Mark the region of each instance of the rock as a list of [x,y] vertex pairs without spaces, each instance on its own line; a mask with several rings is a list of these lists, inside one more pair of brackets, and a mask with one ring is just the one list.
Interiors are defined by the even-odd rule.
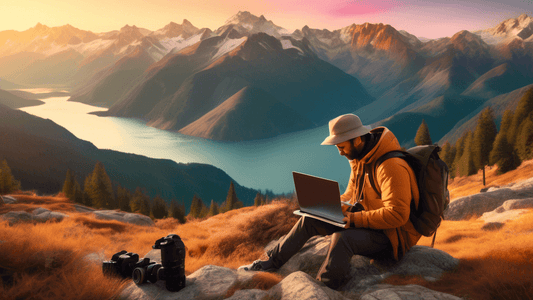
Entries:
[[404,275],[419,276],[429,281],[436,281],[442,276],[444,272],[451,271],[458,266],[459,260],[441,250],[424,246],[413,246],[401,260],[397,262],[392,261],[372,261],[368,258],[360,256],[353,256],[351,263],[352,267],[351,274],[351,279],[340,289],[344,291],[349,291],[353,293],[360,293],[373,285],[378,284],[385,279],[392,275]]
[[19,223],[33,222],[33,218],[32,214],[29,213],[24,211],[11,211],[13,212],[8,212],[0,216],[3,220],[7,221],[10,226]]
[[266,291],[257,289],[249,289],[245,290],[239,290],[234,293],[231,297],[225,299],[228,300],[260,300],[265,298],[268,294]]
[[518,183],[508,185],[504,187],[491,187],[484,193],[480,193],[468,196],[462,197],[451,202],[447,210],[444,215],[446,220],[464,220],[473,217],[480,217],[486,212],[490,212],[502,205],[505,201],[513,199],[515,200],[526,199],[530,198],[533,193],[533,178],[522,181]]
[[325,286],[323,283],[319,282],[309,275],[300,271],[298,271],[291,274],[269,290],[268,295],[271,298],[284,300],[285,299],[297,299],[301,300],[310,299],[328,299],[332,300],[339,299],[347,299],[340,293]]
[[132,282],[125,288],[119,297],[127,299],[145,300],[152,299],[158,300],[175,299],[196,299],[200,300],[215,299],[222,299],[227,292],[237,281],[237,271],[222,267],[207,265],[187,277],[186,282],[186,287],[178,292],[170,292],[166,290],[164,281],[158,281],[154,284],[148,283],[139,286]]
[[5,204],[3,199],[1,195],[0,197],[0,206],[1,206]]
[[32,212],[33,216],[33,220],[39,222],[45,222],[49,220],[58,221],[56,222],[62,221],[65,217],[69,217],[68,215],[60,212],[54,212],[44,208],[37,208]]
[[92,212],[96,210],[96,209],[81,205],[77,204],[73,204],[74,207],[77,212]]
[[461,298],[451,295],[431,290],[421,286],[415,285],[396,286],[385,284],[378,284],[380,285],[375,285],[365,291],[360,299],[363,300],[419,300],[427,299],[442,300],[460,300]]
[[509,200],[504,202],[502,206],[505,210],[522,209],[529,208],[533,208],[533,198],[525,198],[527,199],[513,200]]
[[[379,261],[361,256],[354,256],[350,262],[351,266],[350,280],[339,290],[361,292],[370,286],[377,284],[392,275],[407,275],[420,276],[429,280],[436,280],[441,277],[444,272],[452,270],[458,266],[459,260],[441,250],[423,246],[414,246],[410,250],[399,262],[391,261]],[[299,252],[295,255],[280,268],[277,273],[286,276],[294,272],[301,271],[309,275],[314,278],[326,257],[331,236],[317,236],[310,239]],[[265,249],[267,253],[276,243],[270,243]]]
[[[350,262],[352,266],[351,279],[337,291],[331,289],[315,279],[317,271],[325,258],[330,237],[316,237],[308,241],[304,248],[286,263],[280,271],[287,273],[286,277],[279,283],[267,291],[253,289],[237,291],[230,299],[339,299],[358,298],[364,294],[369,299],[422,299],[427,296],[431,299],[456,299],[451,296],[426,289],[419,286],[397,287],[380,284],[384,279],[394,274],[420,276],[429,281],[435,281],[446,271],[453,270],[458,264],[458,260],[440,250],[422,246],[414,246],[404,257],[401,261],[393,263],[380,261],[372,261],[368,258],[356,255]],[[229,289],[236,285],[246,286],[256,272],[238,271],[222,267],[212,266],[205,266],[187,277],[186,287],[178,292],[170,292],[166,290],[164,281],[159,281],[154,284],[148,283],[138,286],[131,282],[121,294],[121,298],[141,300],[154,299],[223,299]],[[161,255],[159,249],[153,249],[144,256],[152,261],[160,263]],[[306,272],[297,269],[302,265]],[[94,259],[99,260],[101,256],[95,255]]]
[[2,197],[5,204],[13,204],[17,202],[17,200],[11,196],[7,196],[6,195],[2,196]]
[[[316,276],[326,256],[330,244],[331,236],[322,237],[320,236],[315,236],[308,240],[308,241],[301,250],[279,269],[277,273],[283,276],[286,276],[297,271],[302,271],[312,276]],[[274,247],[277,243],[271,243],[266,247],[267,253],[270,247]]]
[[520,199],[506,200],[503,204],[492,211],[483,213],[483,215],[479,218],[487,223],[503,223],[509,220],[515,219],[519,217],[523,213],[527,212],[529,208],[533,208],[533,198],[527,198],[525,199]]
[[128,213],[116,210],[97,210],[92,212],[98,219],[111,220],[115,220],[136,225],[145,226],[154,226],[155,224],[149,217],[144,215],[133,213]]

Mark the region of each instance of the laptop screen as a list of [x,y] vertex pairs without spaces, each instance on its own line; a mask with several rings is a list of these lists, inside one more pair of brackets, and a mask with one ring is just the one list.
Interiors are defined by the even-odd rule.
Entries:
[[340,223],[344,217],[341,207],[339,186],[337,182],[330,180],[297,172],[293,172],[293,175],[297,198],[300,206],[300,210],[307,213],[317,215]]

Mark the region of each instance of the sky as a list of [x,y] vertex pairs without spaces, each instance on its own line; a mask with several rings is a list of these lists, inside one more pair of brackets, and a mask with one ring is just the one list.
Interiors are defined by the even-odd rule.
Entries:
[[533,0],[475,0],[471,1],[445,0],[422,1],[416,0],[246,0],[91,0],[0,0],[0,31],[9,30],[23,31],[33,27],[38,23],[52,27],[69,24],[79,29],[97,32],[106,32],[119,29],[126,25],[133,25],[151,30],[157,30],[172,22],[180,24],[185,18],[198,28],[206,27],[214,30],[221,26],[232,16],[241,11],[248,11],[257,16],[263,15],[277,25],[292,31],[307,26],[318,29],[336,30],[352,24],[375,23],[389,24],[398,30],[404,30],[419,37],[432,38],[449,37],[462,30],[473,31],[490,28],[509,18],[515,18],[524,13],[533,16]]

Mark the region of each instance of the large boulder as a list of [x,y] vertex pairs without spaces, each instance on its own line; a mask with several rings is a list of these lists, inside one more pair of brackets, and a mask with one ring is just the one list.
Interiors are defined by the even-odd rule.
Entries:
[[417,285],[413,285],[397,286],[385,284],[379,284],[373,286],[365,291],[359,299],[364,300],[417,300],[431,299],[436,300],[460,300],[461,298],[452,295],[431,290],[427,288]]
[[483,215],[479,218],[487,223],[503,223],[509,220],[518,218],[522,214],[528,211],[533,207],[533,198],[525,198],[527,199],[522,199],[506,200],[503,204],[492,211],[483,213]]
[[37,208],[32,212],[34,220],[38,222],[45,222],[49,220],[57,221],[57,222],[61,221],[66,217],[68,217],[68,215],[60,212],[56,212],[43,208]]
[[96,218],[100,219],[109,220],[115,220],[126,223],[143,226],[154,226],[155,224],[149,217],[141,214],[131,213],[124,212],[116,210],[97,210],[92,212]]
[[208,265],[198,270],[186,278],[186,287],[177,292],[169,292],[165,287],[165,282],[159,280],[154,284],[149,283],[138,285],[132,282],[127,286],[121,294],[121,298],[132,300],[145,300],[152,299],[156,300],[177,299],[196,299],[200,300],[215,299],[223,299],[228,290],[237,283],[238,276],[236,270],[216,266]]
[[57,212],[53,212],[47,209],[43,208],[37,208],[30,213],[23,211],[14,211],[6,213],[0,216],[0,218],[8,222],[11,226],[18,223],[34,223],[38,222],[43,223],[47,221],[54,221],[58,222],[63,220],[65,218],[69,216],[63,213]]
[[283,300],[296,299],[306,300],[309,299],[339,300],[348,299],[339,292],[326,287],[323,283],[319,282],[309,275],[301,271],[297,271],[284,278],[281,282],[269,290],[269,294],[270,298]]
[[501,187],[491,187],[486,192],[462,197],[451,202],[444,216],[448,220],[465,220],[474,217],[481,217],[483,213],[492,211],[496,209],[508,200],[517,200],[530,198],[533,193],[533,178]]
[[[361,256],[354,256],[351,261],[351,271],[350,278],[347,282],[340,290],[352,293],[359,293],[371,286],[379,283],[391,275],[408,275],[419,276],[429,281],[434,281],[440,278],[444,272],[453,270],[459,265],[459,260],[441,250],[432,248],[425,246],[414,246],[408,252],[398,263],[391,260],[385,261],[373,260],[369,258]],[[285,277],[293,272],[302,271],[314,278],[326,257],[330,242],[331,236],[317,236],[310,239],[299,252],[286,262],[277,272]],[[274,246],[276,242],[272,242],[264,249],[268,252]]]
[[24,223],[33,222],[33,217],[30,213],[23,211],[12,211],[4,214],[0,216],[1,220],[7,221],[10,226],[15,225],[13,224]]
[[6,195],[2,196],[2,197],[5,204],[13,204],[17,202],[17,201],[14,197],[10,196],[7,196]]

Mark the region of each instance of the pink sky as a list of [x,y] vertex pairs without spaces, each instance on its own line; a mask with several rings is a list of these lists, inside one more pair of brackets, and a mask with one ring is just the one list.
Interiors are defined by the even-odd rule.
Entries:
[[198,28],[206,27],[215,29],[224,24],[226,20],[240,11],[248,11],[257,16],[263,15],[277,25],[289,30],[300,29],[306,25],[312,28],[335,30],[353,24],[361,24],[366,22],[389,24],[399,30],[405,30],[419,37],[436,38],[450,36],[461,30],[473,31],[492,27],[507,19],[518,17],[522,12],[532,16],[533,0],[483,0],[465,1],[443,0],[422,1],[418,0],[366,0],[352,1],[330,0],[264,0],[260,1],[240,0],[217,1],[209,0],[79,0],[75,1],[53,0],[2,0],[0,7],[0,31],[7,30],[23,31],[35,26],[38,22],[51,27],[69,24],[80,29],[96,32],[104,32],[119,29],[125,25],[134,25],[156,31],[171,22],[181,23],[185,18]]

